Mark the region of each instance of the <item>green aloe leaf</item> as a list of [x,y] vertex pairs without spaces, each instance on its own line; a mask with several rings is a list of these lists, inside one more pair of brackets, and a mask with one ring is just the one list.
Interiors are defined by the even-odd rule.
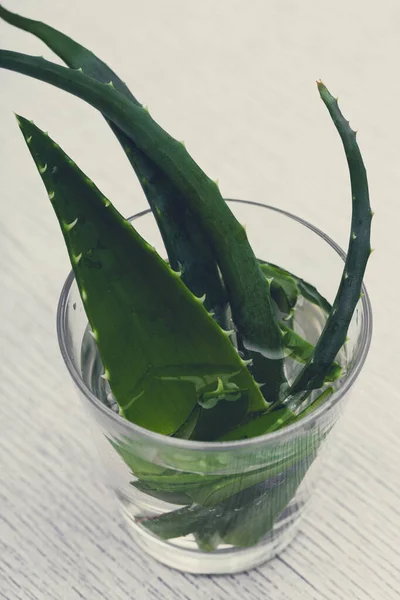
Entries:
[[185,198],[186,206],[198,221],[206,235],[222,273],[236,326],[240,332],[247,348],[254,353],[253,371],[257,381],[268,384],[263,391],[269,401],[276,401],[280,396],[281,385],[285,382],[282,356],[281,335],[274,311],[268,282],[264,276],[247,238],[244,227],[237,221],[222,197],[216,183],[206,176],[191,157],[183,144],[175,140],[160,127],[142,107],[138,106],[110,85],[99,83],[78,70],[70,70],[40,58],[2,50],[0,54],[0,67],[16,71],[49,83],[76,95],[99,110],[116,125],[164,172]]
[[[162,171],[140,149],[130,137],[111,121],[106,119],[119,141],[136,173],[157,221],[168,255],[171,267],[177,271],[182,270],[182,278],[184,282],[195,295],[201,297],[206,293],[205,307],[215,312],[215,319],[226,328],[226,307],[227,299],[216,264],[206,239],[200,228],[187,209],[178,189]],[[112,69],[90,51],[67,36],[44,23],[26,18],[9,11],[0,5],[0,17],[9,23],[38,37],[72,69],[82,69],[85,74],[102,83],[112,82],[116,90],[137,105],[141,106],[125,84]]]
[[243,392],[237,402],[244,402],[249,413],[265,409],[266,403],[248,370],[227,337],[198,300],[154,250],[117,211],[96,187],[46,134],[25,119],[19,117],[19,123],[26,142],[44,183],[60,224],[81,296],[105,369],[104,377],[108,380],[123,415],[128,419],[146,428],[165,434],[172,434],[184,423],[195,407],[201,394],[222,379],[225,385],[233,384]]
[[230,494],[225,500],[209,506],[202,506],[198,504],[186,507],[154,517],[144,517],[138,520],[142,526],[163,539],[169,539],[194,534],[198,540],[201,548],[211,551],[221,542],[244,547],[252,546],[260,540],[271,530],[279,516],[289,504],[315,456],[315,449],[304,458],[295,460],[290,467],[282,467],[279,472],[269,473],[265,470],[261,482],[248,486],[237,493]]
[[230,475],[200,475],[196,473],[167,471],[159,474],[155,473],[144,473],[139,476],[139,480],[132,483],[133,486],[143,491],[161,491],[165,493],[184,493],[191,498],[194,502],[203,506],[212,506],[226,499],[244,489],[265,480],[267,472],[272,474],[272,472],[277,473],[282,469],[282,465],[276,464],[273,469],[264,467],[250,472]]
[[373,214],[370,206],[367,176],[360,150],[356,138],[356,133],[351,128],[348,121],[343,117],[336,100],[322,83],[318,81],[318,87],[320,95],[330,114],[334,124],[341,138],[345,152],[350,174],[352,199],[352,218],[348,250],[344,267],[338,291],[324,329],[312,353],[305,366],[290,388],[290,394],[295,395],[301,393],[305,390],[317,389],[322,386],[325,377],[346,339],[348,328],[360,297],[364,273],[371,251],[370,240],[371,222]]
[[[306,364],[311,357],[314,351],[314,345],[303,338],[292,329],[288,327],[285,323],[281,322],[280,326],[283,338],[283,345],[288,356],[294,360],[300,363]],[[339,378],[342,372],[342,367],[336,362],[334,362],[329,369],[325,376],[325,382],[332,382]]]
[[[291,403],[291,407],[281,405],[274,409],[269,411],[262,415],[258,415],[254,417],[248,417],[245,421],[223,435],[219,441],[231,441],[239,439],[246,439],[259,436],[279,430],[298,421],[321,406],[326,399],[334,392],[334,388],[330,386],[324,390],[303,409],[301,407],[305,399],[302,395],[297,399]],[[340,376],[335,374],[331,376],[334,377]],[[340,369],[339,365],[336,366]]]
[[285,406],[279,405],[278,407],[261,415],[257,415],[256,418],[249,418],[220,437],[220,441],[231,441],[239,439],[246,439],[263,435],[267,433],[271,433],[278,430],[292,422],[295,417],[295,415],[291,409]]
[[[274,264],[267,262],[261,262],[261,268],[267,278],[275,277],[271,287],[271,293],[282,312],[291,312],[283,310],[284,303],[293,308],[297,299],[298,295],[300,295],[313,304],[318,306],[328,315],[332,308],[330,304],[318,290],[316,287],[294,274]],[[274,297],[274,289],[276,295]]]
[[294,496],[308,469],[315,457],[315,453],[311,453],[307,458],[297,462],[292,468],[285,471],[269,485],[265,486],[262,493],[254,493],[253,497],[249,493],[250,489],[245,491],[250,495],[250,500],[246,499],[244,506],[239,505],[232,508],[231,499],[229,500],[231,517],[227,524],[221,528],[219,532],[223,542],[240,547],[250,547],[255,545],[271,531],[277,520],[287,507]]
[[260,267],[266,278],[272,280],[270,287],[272,297],[281,312],[286,314],[290,317],[298,299],[299,291],[295,279],[286,271],[274,265],[260,261]]
[[[187,494],[195,503],[204,507],[213,506],[246,489],[281,473],[309,455],[310,451],[310,443],[307,439],[300,444],[298,439],[293,441],[292,448],[289,442],[285,449],[285,454],[280,461],[272,451],[271,458],[267,464],[251,471],[236,473],[227,475],[215,474],[202,474],[190,472],[180,472],[169,470],[154,472],[135,471],[139,481],[132,482],[133,486],[145,492],[161,492],[167,494]],[[315,399],[315,409],[332,392],[326,391],[321,400]],[[287,410],[291,422],[298,418],[294,414]],[[307,410],[311,412],[311,407]]]

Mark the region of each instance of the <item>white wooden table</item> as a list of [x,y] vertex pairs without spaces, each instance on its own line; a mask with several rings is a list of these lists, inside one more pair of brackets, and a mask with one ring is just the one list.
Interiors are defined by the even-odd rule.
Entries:
[[[156,117],[176,138],[186,140],[188,148],[209,175],[218,178],[224,195],[269,202],[305,217],[346,246],[350,209],[348,177],[341,145],[313,83],[321,76],[334,93],[340,95],[342,108],[359,130],[359,139],[368,168],[374,210],[373,254],[366,281],[373,303],[375,322],[373,343],[369,358],[338,431],[337,443],[317,492],[314,507],[295,543],[281,557],[249,573],[223,577],[195,577],[174,572],[150,560],[139,551],[122,524],[112,493],[105,482],[89,423],[60,357],[55,332],[56,302],[69,265],[57,223],[12,114],[13,109],[49,132],[127,216],[147,206],[134,176],[110,130],[94,110],[62,92],[15,74],[0,71],[0,316],[0,598],[5,600],[112,599],[223,600],[236,598],[282,600],[393,600],[400,597],[400,420],[398,307],[399,303],[400,153],[399,69],[400,61],[400,5],[398,0],[339,0],[335,3],[313,0],[201,0],[139,0],[71,0],[67,3],[38,0],[8,0],[7,7],[49,22],[83,42],[111,64]],[[0,23],[0,47],[51,57],[51,53],[32,37]]]

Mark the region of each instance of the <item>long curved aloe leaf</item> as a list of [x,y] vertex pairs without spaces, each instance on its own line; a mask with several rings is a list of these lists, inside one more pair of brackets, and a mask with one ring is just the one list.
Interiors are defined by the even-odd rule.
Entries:
[[352,219],[348,251],[339,288],[324,329],[315,347],[312,355],[290,389],[290,394],[296,394],[306,390],[315,389],[320,387],[338,352],[345,342],[349,325],[360,296],[364,272],[371,252],[370,243],[370,234],[372,214],[370,206],[367,176],[363,161],[356,139],[356,132],[352,130],[339,109],[337,100],[333,97],[322,82],[318,82],[318,87],[321,97],[329,112],[342,141],[347,159],[350,174],[352,197]]
[[202,394],[222,381],[227,389],[233,385],[240,391],[236,402],[244,403],[248,412],[257,412],[267,407],[263,397],[245,365],[226,336],[201,303],[153,249],[118,212],[96,187],[46,134],[25,119],[18,117],[23,135],[45,185],[62,230],[81,296],[105,369],[105,376],[124,416],[139,425],[164,434],[173,434],[189,416]]
[[[208,244],[197,222],[192,219],[181,197],[181,192],[173,185],[169,179],[139,148],[132,139],[110,120],[106,119],[118,139],[137,175],[160,229],[172,268],[177,271],[182,271],[182,279],[193,293],[200,297],[206,294],[205,306],[215,313],[215,318],[223,327],[227,326],[225,311],[227,300],[217,267]],[[72,69],[82,69],[85,74],[102,83],[112,82],[115,88],[134,103],[141,106],[125,84],[108,65],[98,58],[91,52],[64,34],[41,22],[23,17],[7,10],[0,4],[0,18],[13,25],[38,37]]]
[[253,371],[258,382],[269,384],[263,387],[268,400],[275,402],[280,396],[281,385],[285,382],[282,356],[281,335],[272,305],[269,284],[262,272],[248,240],[244,227],[238,222],[222,197],[216,183],[206,176],[188,153],[184,145],[171,137],[151,117],[147,111],[126,98],[111,85],[99,83],[78,70],[70,70],[40,58],[3,50],[0,53],[0,67],[19,72],[54,85],[79,97],[99,110],[125,133],[169,178],[180,191],[185,199],[187,207],[198,220],[207,237],[223,275],[235,323],[245,342],[246,347],[254,353]]

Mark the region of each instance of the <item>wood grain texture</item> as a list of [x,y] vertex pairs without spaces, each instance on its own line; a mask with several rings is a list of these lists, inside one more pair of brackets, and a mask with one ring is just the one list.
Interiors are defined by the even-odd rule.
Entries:
[[[140,552],[122,524],[96,452],[95,437],[59,355],[54,326],[57,298],[68,269],[67,255],[46,195],[14,120],[12,110],[34,120],[54,137],[127,216],[144,208],[146,204],[128,164],[103,120],[89,107],[59,91],[11,73],[0,72],[0,311],[0,600],[128,600],[222,600],[238,598],[249,600],[394,600],[400,597],[400,561],[398,551],[400,532],[400,394],[398,385],[399,351],[395,320],[400,292],[399,273],[400,117],[398,107],[400,84],[398,80],[400,7],[398,0],[317,2],[312,0],[228,0],[192,2],[185,0],[114,0],[113,4],[79,0],[62,3],[34,0],[8,0],[7,7],[48,22],[81,40],[112,65],[162,124],[179,139],[185,139],[189,150],[210,175],[219,178],[224,195],[268,202],[305,216],[344,246],[347,236],[350,211],[349,182],[340,142],[319,99],[314,82],[320,76],[341,101],[342,108],[357,129],[370,177],[372,204],[376,214],[373,226],[373,254],[366,281],[374,307],[375,331],[369,359],[335,435],[335,444],[301,535],[281,557],[248,573],[223,577],[198,577],[177,573],[153,562]],[[0,46],[51,57],[37,40],[0,23]]]

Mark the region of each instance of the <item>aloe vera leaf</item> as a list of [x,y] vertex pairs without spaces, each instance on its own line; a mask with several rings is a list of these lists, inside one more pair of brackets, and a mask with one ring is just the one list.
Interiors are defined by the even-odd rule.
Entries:
[[201,408],[197,422],[189,439],[196,440],[212,441],[219,438],[221,434],[221,423],[224,423],[224,430],[227,431],[241,422],[248,413],[248,409],[245,401],[239,401],[229,402],[225,400],[220,402],[212,409],[208,409]]
[[223,400],[218,401],[215,406],[209,409],[197,406],[187,420],[173,436],[186,439],[210,441],[217,439],[221,434],[222,430],[226,431],[240,423],[248,413],[248,399],[247,390],[243,390],[238,392],[239,398],[233,401]]
[[[188,493],[195,503],[205,507],[210,506],[214,506],[245,490],[278,475],[293,464],[293,458],[292,456],[287,459],[285,458],[281,461],[275,461],[273,465],[269,465],[252,471],[221,478],[210,485],[205,485],[201,487],[193,487]],[[299,449],[295,460],[299,460],[301,453]],[[309,447],[304,453],[309,454]]]
[[[282,332],[284,349],[288,356],[297,362],[305,364],[311,357],[314,350],[314,346],[289,327],[284,323],[280,321],[280,327]],[[325,377],[325,382],[332,382],[339,378],[342,372],[342,368],[339,363],[334,362],[331,366]]]
[[316,287],[300,278],[295,278],[296,283],[298,287],[300,295],[302,296],[311,303],[320,307],[327,315],[331,311],[332,307],[331,305],[317,289]]
[[232,518],[225,530],[219,532],[223,542],[239,547],[250,547],[255,545],[267,534],[271,531],[277,520],[287,507],[294,496],[307,471],[315,457],[314,452],[304,460],[299,462],[291,469],[287,471],[271,486],[267,488],[263,494],[255,496],[251,502],[247,502],[244,507],[238,506],[231,512]]
[[328,315],[332,307],[331,305],[318,290],[316,287],[294,274],[272,263],[266,262],[261,262],[261,268],[267,277],[276,277],[276,286],[277,288],[281,287],[281,294],[286,293],[286,285],[284,289],[281,284],[282,279],[289,278],[289,281],[293,281],[297,288],[297,293],[313,304],[318,306]]
[[269,476],[283,471],[286,461],[275,463],[273,469],[269,466],[260,468],[247,473],[236,474],[225,476],[220,474],[204,475],[197,473],[172,471],[151,463],[137,457],[129,445],[109,439],[111,444],[127,465],[131,471],[138,479],[132,482],[132,486],[143,492],[172,503],[183,504],[188,504],[190,500],[205,506],[212,506],[250,486],[265,480],[267,472]]
[[[274,264],[259,261],[261,268],[265,276],[269,278],[273,278],[271,284],[271,294],[278,307],[282,312],[290,314],[295,306],[299,294],[328,313],[332,307],[316,288],[302,279]],[[282,332],[282,341],[285,355],[289,356],[297,362],[304,363],[312,356],[314,346],[302,337],[285,323],[279,321],[279,326]],[[331,366],[324,380],[330,382],[335,381],[341,374],[343,368],[335,361]]]
[[[205,476],[195,473],[176,473],[172,472],[159,475],[150,473],[139,476],[139,481],[132,484],[143,491],[157,491],[165,493],[186,493],[194,502],[203,506],[212,506],[240,491],[254,484],[265,480],[267,468],[263,467],[248,473],[243,473],[224,476],[225,475],[215,475]],[[282,465],[276,465],[279,471]]]
[[160,466],[149,460],[146,460],[137,456],[137,453],[132,452],[132,447],[128,440],[126,442],[119,440],[115,440],[106,436],[106,438],[113,448],[118,453],[130,470],[133,475],[137,477],[141,476],[146,477],[154,477],[162,474],[165,470],[165,468]]
[[227,337],[210,316],[200,301],[194,297],[180,279],[149,245],[115,209],[96,187],[46,134],[25,119],[19,118],[20,127],[45,185],[62,230],[81,296],[105,369],[105,376],[123,415],[141,426],[167,435],[175,432],[185,421],[195,407],[202,388],[222,377],[246,390],[249,411],[257,411],[266,404],[252,377]]
[[210,509],[205,509],[199,506],[196,505],[192,506],[186,506],[182,508],[155,516],[149,517],[136,518],[136,522],[144,527],[162,539],[171,539],[187,535],[193,532],[204,523],[204,521],[210,516]]
[[279,406],[273,410],[268,411],[264,414],[255,416],[255,418],[249,418],[232,429],[219,438],[219,441],[230,441],[250,438],[270,433],[279,429],[290,421],[294,416],[293,410],[285,406]]
[[161,490],[154,488],[149,489],[141,484],[140,480],[131,482],[132,487],[147,495],[172,504],[185,506],[190,505],[191,501],[191,497],[184,492],[176,491],[178,492],[170,491],[172,492]]
[[[296,460],[291,467],[270,477],[265,471],[263,481],[228,497],[227,499],[212,506],[204,507],[197,505],[186,507],[154,517],[145,517],[138,520],[140,524],[163,539],[169,539],[183,536],[193,533],[197,534],[201,532],[210,535],[220,536],[225,542],[240,546],[253,545],[255,533],[253,527],[254,511],[258,516],[265,515],[266,511],[269,519],[260,519],[258,534],[260,539],[270,530],[281,513],[290,501],[315,456],[315,450],[302,460]],[[251,527],[251,535],[245,536],[245,526]]]
[[330,114],[334,124],[341,138],[344,148],[350,173],[352,200],[352,218],[348,250],[339,288],[324,329],[315,347],[312,355],[290,388],[290,394],[296,394],[305,390],[316,389],[321,386],[336,356],[346,340],[347,331],[355,309],[359,301],[364,274],[371,251],[370,242],[370,236],[372,213],[370,206],[367,176],[360,150],[356,140],[356,133],[350,127],[349,122],[345,120],[338,106],[337,100],[332,96],[322,82],[318,82],[319,93]]
[[[319,292],[315,287],[295,275],[276,265],[260,261],[261,268],[265,276],[273,279],[271,283],[271,295],[281,311],[290,314],[296,303],[299,294],[303,296],[308,301],[320,307],[324,312],[329,313],[332,307],[329,303]],[[286,355],[300,363],[306,363],[308,359],[312,356],[314,346],[303,338],[286,323],[280,322],[279,325],[283,335],[283,346]],[[336,362],[331,365],[331,367],[325,378],[326,383],[334,381],[340,377],[342,370],[341,366]]]
[[245,229],[236,219],[222,197],[217,184],[205,175],[188,153],[184,145],[171,137],[153,120],[147,111],[126,98],[112,86],[100,83],[77,70],[70,70],[40,58],[3,50],[0,53],[0,67],[19,72],[54,85],[79,97],[95,107],[128,135],[136,144],[169,178],[180,191],[185,199],[187,207],[198,221],[208,239],[223,276],[232,310],[234,321],[248,349],[254,352],[253,372],[258,382],[266,383],[263,392],[269,401],[275,402],[279,398],[281,385],[285,382],[281,346],[281,336],[271,299],[269,284],[262,272],[247,238]]
[[309,406],[298,414],[295,412],[305,399],[303,395],[293,401],[290,407],[282,405],[275,409],[267,412],[265,414],[252,417],[248,417],[245,421],[229,431],[219,438],[219,441],[231,441],[256,437],[279,430],[300,420],[320,406],[334,391],[334,387],[329,387],[322,392]]
[[[205,306],[214,312],[216,320],[222,327],[227,327],[226,312],[227,297],[219,275],[218,269],[208,244],[199,226],[185,207],[179,191],[168,178],[137,146],[120,128],[107,119],[108,123],[119,141],[136,173],[158,224],[167,252],[171,267],[177,271],[182,271],[182,278],[184,282],[195,295],[200,297],[206,294]],[[67,36],[44,23],[26,18],[9,11],[0,5],[0,18],[13,25],[38,37],[71,68],[83,70],[85,74],[102,83],[112,82],[115,88],[134,103],[141,106],[123,81],[101,60],[88,50]]]
[[138,475],[138,476],[143,487],[147,487],[147,489],[158,489],[171,492],[182,491],[186,491],[190,496],[191,490],[199,487],[210,486],[223,480],[225,476],[216,474],[208,475],[203,475],[199,473],[189,472],[179,472],[172,470],[164,470],[161,474],[145,473]]
[[329,396],[330,397],[334,392],[334,389],[331,385],[323,391],[307,408],[301,411],[293,420],[293,422],[301,420],[309,414],[313,412],[323,404]]
[[177,431],[175,432],[174,437],[185,439],[189,439],[192,435],[198,421],[201,408],[197,405],[187,419]]
[[[289,443],[286,448],[285,456],[278,460],[276,454],[272,454],[271,459],[266,466],[262,466],[251,471],[224,475],[218,474],[206,475],[190,472],[178,472],[170,470],[162,473],[144,473],[139,476],[139,481],[132,484],[143,491],[156,491],[166,493],[186,493],[195,503],[204,507],[213,506],[246,489],[271,477],[278,475],[292,466],[295,462],[304,459],[310,452],[310,445],[307,440],[301,445],[297,440],[291,449]],[[291,412],[287,411],[291,419],[296,418]]]
[[278,267],[260,261],[260,267],[265,276],[269,279],[272,279],[270,288],[272,297],[281,312],[290,315],[292,312],[298,300],[299,292],[296,282],[292,276]]
[[[304,460],[310,453],[310,444],[307,440],[300,447],[297,441],[292,451],[287,447],[285,456],[279,462],[275,455],[272,463],[249,472],[240,473],[229,475],[203,475],[196,473],[169,471],[161,471],[160,467],[153,466],[153,470],[146,465],[140,465],[142,473],[139,471],[138,464],[135,457],[133,471],[140,479],[132,483],[133,486],[143,492],[172,503],[181,504],[187,504],[189,498],[195,503],[204,507],[212,507],[222,502],[244,490],[277,475],[290,468],[297,462]],[[318,396],[312,404],[297,417],[287,410],[288,418],[283,426],[299,420],[320,406],[334,391],[331,386]],[[127,463],[131,462],[128,454]],[[315,442],[313,447],[315,451]]]

